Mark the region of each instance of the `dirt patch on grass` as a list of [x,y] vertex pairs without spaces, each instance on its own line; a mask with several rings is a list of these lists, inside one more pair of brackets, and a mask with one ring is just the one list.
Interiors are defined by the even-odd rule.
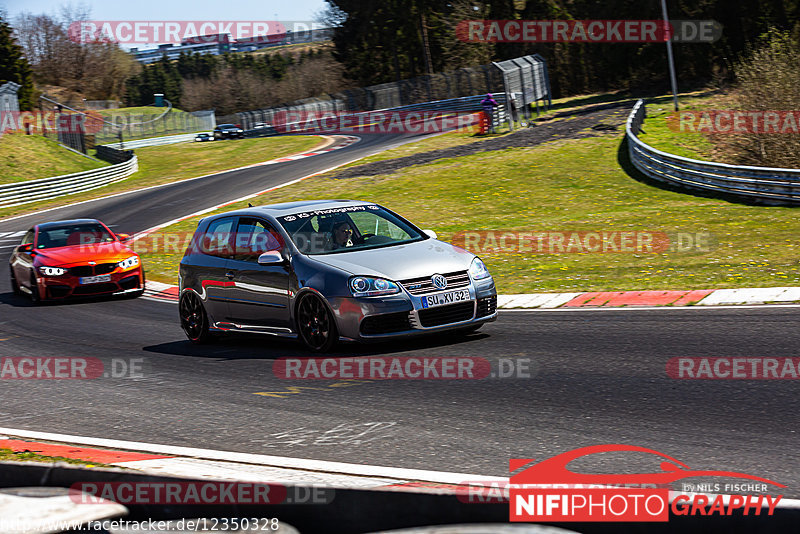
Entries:
[[520,129],[508,134],[481,140],[472,143],[415,154],[409,156],[381,161],[348,168],[332,175],[336,179],[390,174],[410,166],[425,164],[440,159],[461,157],[483,152],[528,147],[557,140],[571,140],[610,134],[614,135],[623,130],[625,122],[632,106],[626,103],[621,110],[619,105],[611,109],[604,109],[578,115],[564,119],[545,122],[534,122],[532,127]]

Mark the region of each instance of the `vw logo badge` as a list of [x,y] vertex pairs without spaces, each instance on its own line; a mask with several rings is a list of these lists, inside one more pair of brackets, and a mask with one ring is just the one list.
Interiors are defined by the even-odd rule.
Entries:
[[440,274],[432,275],[431,281],[434,287],[441,290],[447,288],[447,280],[444,276]]

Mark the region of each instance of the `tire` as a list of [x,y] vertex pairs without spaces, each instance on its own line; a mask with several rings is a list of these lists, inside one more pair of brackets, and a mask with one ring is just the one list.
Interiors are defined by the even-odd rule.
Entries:
[[208,317],[199,296],[191,291],[186,291],[181,297],[179,301],[179,313],[181,322],[181,326],[188,339],[193,343],[198,344],[205,344],[213,341],[213,336],[210,331]]
[[31,291],[30,296],[31,302],[34,306],[42,304],[42,300],[39,291],[37,280],[35,274],[31,273],[30,286]]
[[326,305],[319,296],[313,293],[307,293],[301,298],[297,308],[297,327],[300,339],[307,348],[314,352],[328,352],[334,347],[338,340],[338,333],[334,318]]
[[14,268],[10,267],[10,281],[11,287],[13,294],[17,295],[21,295],[22,293],[20,289],[19,285],[16,280],[13,269]]

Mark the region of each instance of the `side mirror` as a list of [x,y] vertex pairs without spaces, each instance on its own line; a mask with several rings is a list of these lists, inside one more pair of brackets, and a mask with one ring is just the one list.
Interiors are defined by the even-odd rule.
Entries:
[[437,239],[438,237],[437,233],[435,231],[428,229],[423,230],[423,232],[424,234],[433,239]]
[[123,242],[129,240],[131,236],[129,234],[123,233],[117,233],[115,234],[118,239]]
[[33,246],[32,242],[27,244],[21,245],[18,247],[18,251],[21,252],[29,253],[33,251]]
[[280,253],[276,251],[269,251],[271,252],[266,252],[260,255],[258,259],[258,264],[264,266],[271,266],[280,265],[284,263],[284,259]]

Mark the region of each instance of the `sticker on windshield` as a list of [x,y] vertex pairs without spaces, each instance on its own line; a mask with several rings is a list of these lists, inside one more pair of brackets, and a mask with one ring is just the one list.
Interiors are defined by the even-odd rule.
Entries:
[[303,212],[281,217],[278,219],[284,222],[291,222],[299,218],[303,219],[315,216],[339,213],[362,212],[367,209],[374,210],[380,210],[381,208],[376,205],[365,205],[360,206],[352,206],[337,208],[333,208],[321,210],[315,210],[307,212]]

